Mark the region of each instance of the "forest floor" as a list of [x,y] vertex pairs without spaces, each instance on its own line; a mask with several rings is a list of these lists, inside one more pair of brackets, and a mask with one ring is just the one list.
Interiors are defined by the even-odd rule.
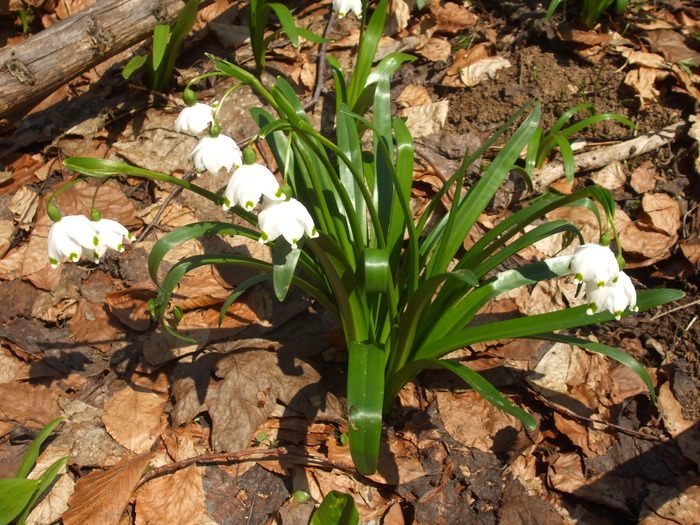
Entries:
[[[355,472],[343,435],[347,430],[345,391],[346,352],[333,320],[300,292],[279,303],[265,285],[250,289],[217,327],[218,311],[233,287],[250,277],[238,269],[206,267],[186,275],[173,301],[185,312],[178,328],[198,342],[182,343],[151,323],[147,303],[157,293],[146,266],[150,246],[166,232],[186,223],[229,217],[200,198],[136,178],[111,179],[100,187],[95,204],[104,217],[121,221],[139,238],[121,254],[107,254],[99,265],[83,261],[51,270],[46,252],[48,196],[75,175],[60,162],[71,155],[119,159],[144,168],[183,176],[189,169],[187,158],[197,139],[173,131],[186,82],[213,69],[204,52],[250,66],[250,46],[243,41],[247,1],[220,0],[205,7],[178,63],[170,94],[152,94],[135,78],[125,82],[120,69],[139,48],[127,51],[68,83],[0,134],[0,479],[12,476],[38,429],[59,415],[66,418],[42,452],[37,471],[68,455],[68,466],[30,516],[29,523],[285,524],[306,524],[315,505],[333,489],[354,496],[362,522],[390,524],[692,524],[700,521],[700,292],[699,125],[695,123],[700,92],[700,9],[691,2],[669,0],[630,6],[623,16],[604,16],[594,29],[585,29],[560,11],[548,22],[539,2],[435,1],[409,14],[405,0],[395,1],[380,53],[399,51],[418,57],[394,74],[392,92],[396,113],[406,117],[418,151],[412,201],[418,213],[458,166],[466,150],[478,147],[521,107],[536,96],[542,107],[542,127],[548,130],[562,113],[581,104],[629,118],[637,129],[609,120],[575,133],[576,153],[609,151],[616,144],[678,124],[676,134],[652,151],[610,159],[596,169],[577,172],[573,186],[560,173],[540,190],[567,193],[593,183],[610,189],[618,205],[616,220],[629,274],[639,289],[665,287],[683,290],[684,299],[648,312],[579,331],[580,336],[618,347],[641,361],[655,382],[656,405],[637,376],[624,366],[567,345],[521,340],[498,341],[463,349],[452,356],[480,372],[539,420],[534,434],[453,377],[437,372],[425,373],[404,388],[386,420],[379,472],[368,479]],[[481,313],[484,319],[530,315],[579,303],[571,278],[541,283],[493,302]],[[307,42],[296,49],[282,37],[270,46],[265,83],[283,75],[304,99],[312,97],[319,47]],[[511,175],[464,246],[534,197],[518,175]],[[239,89],[223,107],[220,122],[225,132],[241,143],[257,131],[247,109],[262,104],[249,90]],[[351,15],[337,21],[328,51],[349,69],[356,51],[359,21]],[[222,238],[183,245],[166,263],[206,250],[267,256],[259,243]],[[330,1],[289,2],[299,24],[321,35],[331,12]],[[91,181],[78,184],[55,199],[64,214],[89,213],[95,188]],[[35,13],[34,32],[92,2],[60,0]],[[595,217],[588,210],[569,208],[551,213],[549,219],[569,219],[594,241]],[[565,253],[559,237],[520,252],[515,264]],[[211,78],[198,84],[197,95],[205,101],[219,100],[233,81]],[[0,17],[0,47],[24,39],[14,14]],[[322,126],[326,101],[334,106],[331,80],[311,114]],[[467,172],[466,185],[472,184],[497,149],[491,149]],[[206,174],[199,181],[214,191],[225,184],[227,176]],[[225,461],[193,457],[229,453]],[[560,162],[554,154],[543,171]],[[312,497],[301,502],[298,490]]]

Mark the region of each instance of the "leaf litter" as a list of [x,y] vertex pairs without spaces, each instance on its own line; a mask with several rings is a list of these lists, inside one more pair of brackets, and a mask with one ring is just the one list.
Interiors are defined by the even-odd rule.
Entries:
[[[157,293],[146,272],[147,248],[168,229],[196,220],[217,220],[226,216],[184,193],[164,207],[171,189],[132,180],[106,182],[99,191],[97,205],[105,216],[128,224],[132,232],[153,225],[145,240],[98,267],[83,263],[51,273],[44,254],[49,222],[45,212],[46,190],[64,179],[51,151],[12,154],[2,165],[0,233],[0,277],[6,302],[1,320],[0,449],[9,477],[31,433],[60,413],[68,418],[39,459],[39,466],[69,454],[71,465],[30,517],[30,523],[122,523],[127,508],[135,523],[224,523],[233,518],[284,523],[308,519],[311,507],[294,502],[291,492],[304,489],[318,503],[331,489],[352,493],[364,521],[436,523],[448,516],[459,522],[499,519],[509,523],[567,523],[634,516],[642,523],[692,523],[698,507],[698,377],[685,374],[698,360],[693,308],[657,321],[626,319],[617,328],[593,329],[582,335],[624,347],[645,363],[659,391],[659,412],[651,405],[639,380],[626,368],[572,347],[516,340],[474,346],[454,355],[480,372],[540,420],[540,431],[533,436],[459,382],[429,373],[403,390],[385,433],[379,471],[370,481],[353,475],[344,434],[343,347],[327,336],[333,325],[301,295],[279,304],[265,286],[251,289],[218,327],[218,308],[244,275],[220,269],[203,269],[182,282],[175,301],[185,312],[181,326],[198,343],[184,344],[150,324],[146,302]],[[519,14],[499,12],[495,29],[486,24],[481,11],[453,2],[434,2],[418,13],[395,1],[395,34],[383,38],[384,53],[406,45],[423,57],[423,70],[404,68],[397,73],[398,99],[412,131],[427,146],[426,162],[417,167],[413,196],[418,211],[457,164],[445,150],[449,136],[468,136],[478,142],[487,136],[487,117],[497,122],[535,89],[546,100],[548,94],[522,56],[496,33]],[[683,9],[643,22],[653,8],[645,5],[634,28],[648,45],[643,48],[613,32],[568,30],[565,25],[536,36],[541,42],[553,38],[597,68],[594,73],[605,82],[630,88],[642,131],[678,110],[661,106],[669,92],[697,100],[697,68],[687,71],[676,64],[697,54],[679,36],[678,27],[697,28],[697,13]],[[686,185],[670,192],[663,185],[686,169],[651,156],[637,163],[615,164],[590,178],[616,193],[621,246],[637,280],[649,286],[653,270],[680,257],[697,266],[697,232],[686,227],[694,200]],[[63,155],[113,156],[142,167],[185,174],[190,145],[171,130],[177,104],[152,108],[107,130],[104,117],[50,138]],[[565,280],[553,286],[538,285],[531,293],[497,300],[480,314],[511,317],[575,303],[574,286]],[[162,467],[216,452],[274,449],[282,443],[290,453],[268,461],[185,466],[138,486],[146,466]],[[315,47],[306,42],[299,53],[289,47],[275,48],[268,63],[309,95],[315,82]],[[256,131],[245,110],[260,102],[243,89],[237,105],[226,105],[221,122],[242,140]],[[330,49],[345,67],[352,63],[358,33],[355,19],[345,18]],[[90,208],[94,186],[87,181],[56,198],[64,213],[83,213]],[[261,251],[259,244],[221,238],[210,244],[187,243],[168,262],[210,249]],[[588,237],[595,228],[593,215],[573,208],[549,217],[571,219]],[[209,15],[241,25],[239,6],[215,1]],[[531,260],[563,253],[561,237],[521,254]],[[508,216],[510,210],[496,206],[478,220],[484,232]],[[591,93],[570,82],[558,92],[572,102]],[[480,41],[451,55],[458,35],[471,31]],[[58,2],[56,18],[65,18],[82,3]],[[536,48],[530,55],[546,79],[546,57]],[[250,52],[240,39],[226,43],[242,59]],[[601,90],[593,92],[599,110],[611,102]],[[227,87],[214,84],[206,95],[214,101]],[[213,176],[203,182],[215,192],[225,181]],[[323,31],[322,17],[309,17],[312,30]],[[649,333],[669,346],[660,355]],[[600,126],[593,136],[606,139],[611,127]],[[690,292],[698,276],[690,269]],[[483,76],[470,68],[485,65]],[[326,468],[309,467],[310,458]],[[23,134],[24,147],[35,144]],[[438,76],[428,82],[426,70]]]

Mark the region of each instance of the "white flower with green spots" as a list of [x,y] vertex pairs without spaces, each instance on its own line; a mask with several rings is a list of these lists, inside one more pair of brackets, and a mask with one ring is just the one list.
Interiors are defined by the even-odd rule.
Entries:
[[199,172],[207,170],[213,174],[218,174],[221,168],[225,168],[228,172],[234,167],[242,166],[242,153],[239,147],[233,139],[220,133],[217,137],[207,136],[200,139],[190,155],[190,160]]
[[249,211],[255,207],[263,196],[273,200],[284,200],[286,198],[272,172],[266,167],[259,164],[248,164],[237,168],[229,179],[225,192],[225,201],[223,205],[224,211],[235,205],[239,205]]
[[619,265],[614,253],[608,246],[603,246],[597,243],[589,243],[577,247],[571,259],[570,267],[574,274],[574,279],[576,283],[593,281],[597,286],[603,286],[617,276],[620,271]]
[[177,132],[187,132],[195,134],[199,134],[208,129],[209,125],[214,123],[213,113],[215,108],[206,104],[196,103],[192,106],[186,106],[180,113],[176,119],[175,124],[175,128]]
[[261,231],[260,243],[265,243],[276,240],[280,236],[284,237],[293,249],[297,249],[297,244],[304,234],[311,238],[317,237],[318,233],[315,228],[312,217],[302,203],[293,198],[286,201],[272,200],[263,197],[263,207],[258,216],[258,224]]
[[628,308],[633,312],[638,311],[636,291],[632,282],[628,275],[623,272],[619,272],[617,276],[602,286],[592,280],[586,282],[586,298],[589,304],[587,312],[590,315],[606,310],[612,313],[616,319],[620,319],[624,310]]
[[104,252],[100,244],[97,233],[92,222],[84,215],[63,216],[60,221],[54,223],[49,231],[48,240],[48,254],[51,267],[55,269],[66,258],[74,262],[78,261],[81,255],[85,255],[93,260],[98,260]]

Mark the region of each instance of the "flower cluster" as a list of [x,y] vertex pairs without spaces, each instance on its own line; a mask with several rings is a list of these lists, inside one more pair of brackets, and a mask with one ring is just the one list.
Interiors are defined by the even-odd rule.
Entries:
[[596,243],[589,243],[577,247],[572,257],[570,265],[571,269],[574,273],[574,282],[585,285],[586,299],[589,305],[587,312],[589,315],[606,310],[614,314],[616,319],[620,319],[624,310],[628,308],[632,311],[638,311],[636,303],[637,298],[635,288],[628,275],[621,271],[615,255],[609,247]]
[[242,166],[242,153],[236,142],[231,138],[220,133],[215,120],[215,106],[194,102],[185,107],[176,118],[175,125],[176,132],[187,132],[197,134],[209,130],[209,134],[201,138],[190,154],[189,158],[197,170],[198,175],[205,170],[215,174],[223,168],[230,172],[234,167]]
[[[217,174],[222,167],[229,171],[235,167],[225,189],[223,209],[227,210],[237,205],[251,212],[262,200],[262,204],[258,217],[259,226],[261,230],[260,242],[265,243],[275,240],[281,236],[295,249],[304,234],[311,238],[318,236],[311,216],[303,204],[293,198],[288,199],[273,174],[267,167],[253,163],[243,163],[243,156],[240,149],[233,139],[220,133],[215,136],[206,136],[200,140],[189,157],[199,171],[206,169]],[[217,127],[213,120],[213,110],[205,104],[196,103],[183,109],[175,123],[177,131],[194,131],[198,129],[205,130],[212,122],[215,129]],[[212,116],[212,121],[206,120]]]
[[133,240],[132,234],[122,225],[116,221],[108,219],[101,219],[94,221],[83,215],[72,215],[63,217],[52,225],[48,237],[48,253],[51,267],[55,269],[66,257],[73,262],[78,261],[81,255],[97,263],[109,248],[120,252],[124,251],[124,239],[129,241]]

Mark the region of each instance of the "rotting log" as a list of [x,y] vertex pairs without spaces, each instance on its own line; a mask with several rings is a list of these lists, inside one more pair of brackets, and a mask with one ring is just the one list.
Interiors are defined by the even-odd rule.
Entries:
[[185,4],[185,0],[97,0],[95,3],[20,43],[12,45],[0,50],[0,123],[8,117],[22,114],[59,87],[98,64],[150,36],[156,24],[172,24]]

